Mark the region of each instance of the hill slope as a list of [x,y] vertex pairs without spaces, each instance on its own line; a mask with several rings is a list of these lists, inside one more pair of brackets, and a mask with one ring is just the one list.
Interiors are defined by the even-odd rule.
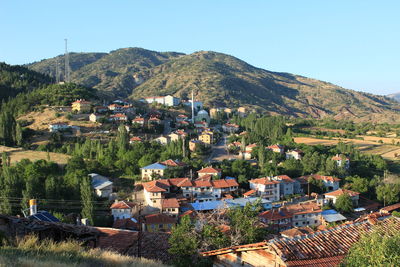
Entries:
[[12,66],[4,63],[0,63],[0,102],[9,98],[15,97],[17,94],[31,91],[42,86],[47,85],[51,83],[51,79],[49,76],[33,71],[21,66]]
[[400,102],[400,92],[398,93],[396,93],[387,95],[387,97],[391,98],[399,102]]
[[[129,95],[136,86],[143,82],[142,77],[134,75],[139,72],[144,72],[171,59],[182,55],[181,53],[169,52],[157,52],[139,48],[123,48],[106,53],[71,53],[70,57],[71,73],[71,78],[73,82],[98,89],[102,91],[109,92],[119,96],[125,97]],[[27,65],[31,69],[54,76],[55,74],[56,58],[51,58],[40,62]],[[64,56],[59,56],[58,58],[62,73],[64,73]]]
[[264,111],[281,114],[300,116],[309,116],[319,118],[329,115],[334,116],[339,119],[344,118],[359,120],[378,120],[383,119],[394,120],[399,117],[400,107],[393,101],[384,97],[345,89],[329,83],[292,74],[271,72],[254,67],[232,56],[213,52],[198,52],[193,54],[180,57],[156,67],[151,70],[150,78],[133,91],[132,97],[136,98],[159,94],[163,95],[170,94],[178,96],[186,96],[193,88],[197,93],[199,98],[212,106],[251,106]]
[[[73,81],[88,86],[92,86],[108,94],[112,93],[117,96],[136,98],[147,96],[172,94],[177,96],[184,97],[194,88],[198,98],[211,106],[229,106],[233,107],[246,106],[274,114],[281,114],[305,117],[310,116],[317,118],[331,116],[340,119],[351,119],[357,121],[395,121],[400,118],[400,104],[388,98],[345,89],[329,83],[292,74],[272,72],[252,66],[232,56],[220,53],[202,51],[187,55],[172,52],[166,53],[161,53],[138,48],[127,48],[113,51],[92,62],[88,61],[72,72]],[[51,63],[51,59],[29,65],[30,68],[39,70],[37,64]]]

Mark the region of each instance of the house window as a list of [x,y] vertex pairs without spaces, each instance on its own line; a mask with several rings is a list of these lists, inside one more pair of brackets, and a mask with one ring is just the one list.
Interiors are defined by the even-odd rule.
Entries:
[[297,226],[298,224],[296,221],[295,225]]
[[319,221],[315,220],[314,223],[317,224],[318,222]]
[[304,225],[305,223],[303,220],[302,224]]
[[159,224],[159,229],[163,228],[163,224]]
[[156,203],[156,200],[153,200],[153,203]]

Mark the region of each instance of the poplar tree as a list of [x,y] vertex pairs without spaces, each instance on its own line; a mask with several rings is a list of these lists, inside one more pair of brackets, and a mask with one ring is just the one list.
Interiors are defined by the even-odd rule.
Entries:
[[87,218],[91,225],[93,225],[94,210],[93,201],[94,199],[92,190],[90,180],[88,176],[87,176],[82,179],[82,180],[80,188],[81,196],[82,209],[81,214],[83,218]]

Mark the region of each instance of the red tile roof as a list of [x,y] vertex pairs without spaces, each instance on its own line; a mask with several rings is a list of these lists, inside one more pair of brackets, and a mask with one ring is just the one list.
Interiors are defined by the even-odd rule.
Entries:
[[160,163],[167,166],[174,167],[182,166],[186,166],[187,165],[183,162],[175,161],[171,159],[168,159],[168,160],[161,162]]
[[214,173],[216,174],[221,172],[221,169],[217,169],[212,167],[205,167],[207,168],[203,168],[200,170],[196,172],[199,173],[206,173],[206,174],[210,173]]
[[346,193],[351,197],[359,195],[360,193],[353,191],[345,189],[340,189],[327,193],[323,194],[326,196],[332,196],[337,197]]
[[135,136],[131,138],[130,137],[130,141],[136,141],[141,142],[142,140],[142,138]]
[[124,229],[138,230],[139,224],[135,222],[130,218],[125,218],[127,219],[121,219],[115,220],[113,224],[113,228]]
[[162,199],[161,205],[163,209],[170,208],[179,208],[180,206],[180,205],[177,199],[175,198],[171,198],[167,199]]
[[240,258],[240,252],[248,251],[252,251],[259,260],[262,260],[262,256],[271,258],[278,257],[288,266],[336,266],[343,258],[356,241],[357,242],[362,234],[371,231],[373,225],[380,222],[380,225],[386,230],[392,229],[391,225],[400,231],[400,220],[392,218],[376,219],[372,222],[368,220],[356,223],[352,223],[332,228],[326,231],[320,231],[309,235],[291,238],[285,238],[273,239],[268,242],[264,242],[226,248],[202,253],[203,256],[207,256],[222,255],[232,253],[236,253]]
[[296,204],[286,205],[285,207],[287,210],[295,215],[302,214],[314,213],[318,213],[322,212],[321,206],[315,202],[310,202],[305,202]]
[[120,202],[116,202],[111,205],[110,209],[131,209],[137,205],[136,203],[132,202],[122,201],[118,201]]
[[276,177],[280,178],[278,179],[288,183],[294,183],[295,181],[287,175],[279,175],[277,176]]
[[314,233],[314,230],[307,226],[306,227],[302,227],[296,228],[298,227],[293,228],[280,232],[281,235],[285,237],[292,238],[299,235],[304,235]]
[[271,181],[269,177],[265,177],[261,178],[258,178],[249,180],[249,183],[259,184],[266,185],[278,184],[279,182],[272,180]]
[[144,188],[147,192],[154,192],[152,193],[161,192],[166,192],[169,187],[169,185],[164,183],[162,180],[155,180],[157,181],[153,181],[147,182],[142,184]]
[[174,224],[176,223],[176,219],[164,214],[153,214],[145,216],[144,221],[145,224]]
[[400,202],[389,206],[384,206],[386,207],[381,208],[381,211],[388,212],[398,209],[400,209]]
[[317,174],[310,174],[312,175],[308,175],[300,177],[300,178],[307,179],[305,180],[311,179],[313,178],[317,180],[321,180],[334,182],[338,182],[342,179],[340,179],[336,177],[330,176],[325,176]]
[[247,196],[245,197],[250,196],[256,193],[256,190],[252,189],[248,191],[243,194],[243,196]]
[[275,221],[283,219],[288,219],[293,217],[293,214],[286,209],[284,208],[280,208],[282,209],[273,209],[265,211],[259,214],[258,216],[266,220],[271,221]]

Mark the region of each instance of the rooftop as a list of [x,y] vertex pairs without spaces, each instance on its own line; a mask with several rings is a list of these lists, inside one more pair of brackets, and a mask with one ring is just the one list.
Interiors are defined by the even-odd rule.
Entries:
[[360,193],[353,191],[345,189],[340,189],[327,193],[323,194],[326,196],[330,196],[337,197],[346,193],[351,197],[356,196],[358,196]]
[[163,170],[167,168],[167,166],[165,166],[165,165],[158,162],[151,164],[146,166],[140,169],[158,169]]

